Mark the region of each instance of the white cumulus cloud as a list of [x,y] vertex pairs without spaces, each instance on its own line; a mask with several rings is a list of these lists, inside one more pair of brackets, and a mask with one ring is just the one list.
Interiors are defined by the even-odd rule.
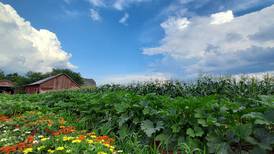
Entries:
[[125,13],[123,17],[119,20],[119,23],[126,25],[127,25],[127,21],[129,17],[129,14],[127,13]]
[[274,5],[258,11],[236,17],[235,18],[232,11],[221,12],[207,17],[202,17],[196,16],[189,19],[183,16],[170,17],[160,25],[165,32],[165,36],[161,41],[159,47],[146,48],[143,50],[143,54],[148,55],[154,55],[161,54],[174,60],[168,63],[171,63],[175,65],[174,61],[178,62],[176,68],[181,67],[183,74],[190,75],[202,73],[229,73],[233,74],[242,73],[251,73],[274,70],[274,20],[273,16],[274,12]]
[[99,12],[94,9],[90,9],[90,16],[93,21],[100,21],[102,19],[99,13]]
[[9,72],[15,72],[24,73],[28,71],[47,72],[52,70],[52,68],[72,68],[76,67],[69,62],[71,55],[63,50],[59,41],[55,33],[49,31],[45,29],[38,30],[31,26],[30,22],[26,21],[21,17],[17,13],[10,5],[6,5],[0,2],[0,48],[0,69]]
[[226,12],[224,12],[213,14],[211,15],[212,19],[211,24],[222,24],[232,21],[234,18],[233,12],[230,10]]

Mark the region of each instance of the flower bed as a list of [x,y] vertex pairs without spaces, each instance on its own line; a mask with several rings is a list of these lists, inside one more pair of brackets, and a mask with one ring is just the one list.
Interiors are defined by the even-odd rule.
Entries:
[[121,152],[115,149],[114,143],[114,139],[107,136],[99,136],[94,132],[89,132],[85,130],[77,130],[76,126],[71,126],[71,123],[66,121],[63,117],[59,115],[49,114],[44,114],[40,112],[35,112],[31,111],[17,116],[12,116],[0,115],[0,123],[1,121],[0,129],[0,153],[10,154],[11,153],[22,153],[26,154],[35,153],[90,153],[105,154]]

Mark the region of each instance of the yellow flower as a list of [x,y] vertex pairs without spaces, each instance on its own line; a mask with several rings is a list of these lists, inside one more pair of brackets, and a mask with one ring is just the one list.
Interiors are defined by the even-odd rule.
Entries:
[[94,143],[94,141],[92,140],[88,140],[86,141],[90,144]]
[[90,135],[91,138],[96,138],[98,136],[94,135]]
[[69,141],[74,139],[74,137],[70,137],[64,136],[63,139],[63,141]]
[[112,153],[114,153],[112,152],[116,149],[115,148],[114,146],[110,146],[109,148]]
[[101,152],[96,153],[99,154],[108,154],[105,152],[99,151]]
[[65,149],[64,147],[57,147],[56,149],[57,151],[61,151]]
[[54,153],[56,151],[54,150],[49,149],[48,151],[47,149],[48,153]]
[[49,140],[49,138],[42,138],[41,141],[43,142],[47,140]]
[[22,152],[25,154],[27,154],[33,151],[33,149],[31,148],[27,148]]
[[78,139],[75,140],[73,140],[72,143],[80,143],[82,141]]
[[112,148],[108,149],[113,153],[114,149]]
[[39,151],[40,151],[46,148],[45,146],[41,146],[36,149]]

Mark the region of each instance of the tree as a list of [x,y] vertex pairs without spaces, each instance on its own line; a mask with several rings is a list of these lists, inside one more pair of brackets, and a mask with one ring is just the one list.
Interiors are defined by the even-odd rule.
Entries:
[[32,83],[45,78],[51,75],[49,74],[44,74],[40,72],[33,72],[31,71],[27,73],[26,76],[28,84]]
[[1,80],[5,79],[5,75],[3,71],[1,69],[0,72],[0,80]]
[[60,74],[62,73],[67,75],[71,77],[74,81],[80,85],[83,85],[84,83],[84,79],[81,77],[80,73],[73,72],[72,70],[68,69],[53,69],[53,71],[49,74],[51,75],[55,75]]
[[23,86],[28,83],[28,79],[26,77],[22,76],[17,73],[10,73],[12,74],[8,74],[5,76],[5,80],[6,79],[15,83],[17,87]]

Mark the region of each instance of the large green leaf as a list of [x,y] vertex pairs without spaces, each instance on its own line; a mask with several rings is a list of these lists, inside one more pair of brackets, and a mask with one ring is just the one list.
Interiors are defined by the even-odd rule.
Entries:
[[162,129],[163,127],[164,129],[163,124],[163,123],[162,121],[158,121],[155,127],[153,122],[149,120],[146,120],[141,123],[141,128],[149,138],[150,137],[153,136],[151,135],[158,131]]
[[191,137],[201,137],[204,133],[204,131],[202,130],[203,129],[197,126],[196,127],[195,125],[194,130],[192,128],[188,128],[186,132],[187,135]]
[[238,138],[243,139],[249,136],[252,132],[252,125],[250,124],[240,124],[242,125],[238,125],[233,128],[233,130],[237,137],[240,137]]

